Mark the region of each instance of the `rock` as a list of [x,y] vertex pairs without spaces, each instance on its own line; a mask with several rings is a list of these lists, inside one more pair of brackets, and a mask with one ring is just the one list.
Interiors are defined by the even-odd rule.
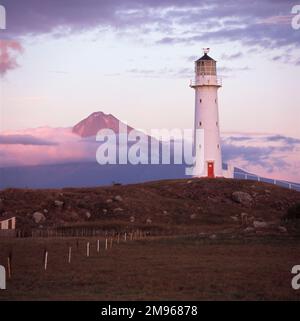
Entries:
[[234,222],[238,222],[239,220],[240,219],[236,216],[232,216],[230,217]]
[[287,233],[288,232],[286,227],[282,226],[278,226],[278,231],[282,233]]
[[63,201],[55,200],[54,202],[55,206],[59,207],[63,207],[64,203]]
[[197,214],[191,214],[190,217],[191,220],[193,220],[197,218]]
[[85,214],[86,218],[89,219],[90,219],[92,215],[91,214],[88,210]]
[[123,210],[123,209],[119,207],[120,208],[116,208],[112,211],[115,213],[118,212],[122,212]]
[[248,223],[248,214],[243,212],[243,213],[240,214],[242,224],[245,225],[249,224]]
[[135,222],[135,217],[133,216],[130,217],[130,222],[133,223]]
[[71,212],[70,216],[72,221],[78,221],[80,219],[79,215],[75,212]]
[[207,234],[203,232],[201,232],[198,234],[199,238],[206,238],[207,236]]
[[253,200],[252,196],[249,193],[238,191],[232,193],[232,200],[245,206],[251,206],[251,204]]
[[164,215],[168,215],[168,211],[164,210],[163,213]]
[[244,229],[243,232],[246,233],[250,233],[255,232],[255,228],[252,227],[248,227]]
[[217,235],[215,234],[213,234],[208,237],[212,240],[213,240],[217,239]]
[[123,198],[119,195],[118,195],[114,197],[114,201],[121,202],[123,201]]
[[35,212],[32,216],[33,219],[36,224],[38,224],[42,223],[46,221],[46,219],[45,215],[39,212]]
[[152,224],[152,219],[151,218],[147,218],[146,223],[147,224]]
[[192,180],[188,180],[187,183],[187,184],[191,184],[193,181]]
[[106,209],[102,209],[103,214],[107,214],[108,210]]
[[266,228],[268,227],[268,223],[263,221],[254,221],[253,223],[253,227],[256,228]]
[[46,214],[49,212],[47,211],[49,210],[45,209],[42,211]]
[[263,191],[267,194],[271,194],[271,192],[272,191],[268,190]]
[[113,200],[111,199],[107,199],[106,202],[108,204],[113,202]]

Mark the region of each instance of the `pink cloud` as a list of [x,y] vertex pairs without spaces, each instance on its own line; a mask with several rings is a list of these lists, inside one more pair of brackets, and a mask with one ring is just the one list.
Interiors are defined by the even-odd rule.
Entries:
[[12,70],[20,66],[19,65],[17,61],[17,56],[23,52],[23,48],[21,44],[17,41],[13,40],[2,40],[4,39],[0,40],[0,76],[4,76],[9,70]]

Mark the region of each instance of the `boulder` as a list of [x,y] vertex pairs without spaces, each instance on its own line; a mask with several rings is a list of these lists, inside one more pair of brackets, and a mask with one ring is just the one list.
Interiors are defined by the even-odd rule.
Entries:
[[269,226],[267,222],[261,221],[254,221],[253,223],[253,227],[257,229],[263,228],[267,228]]
[[240,191],[237,191],[232,193],[232,200],[236,202],[237,203],[241,204],[245,206],[251,206],[251,204],[253,200],[252,196],[248,193]]
[[103,214],[107,214],[108,212],[108,210],[106,209],[102,209]]
[[147,224],[152,224],[152,219],[151,218],[147,218],[146,223]]
[[116,208],[112,211],[115,213],[124,211],[123,210],[123,209],[119,207],[117,208]]
[[202,239],[207,237],[207,234],[203,232],[200,232],[198,235],[198,237]]
[[118,195],[114,197],[114,201],[121,202],[123,201],[123,198],[119,195]]
[[85,214],[86,218],[89,219],[90,219],[92,215],[91,214],[88,210]]
[[80,219],[80,215],[79,217],[78,213],[73,211],[73,212],[70,213],[70,217],[72,221],[79,221]]
[[244,229],[243,232],[246,233],[250,233],[255,232],[255,228],[252,227],[248,227]]
[[236,216],[230,216],[230,217],[234,222],[238,222],[239,220],[240,219]]
[[286,227],[282,226],[278,226],[278,231],[282,233],[287,233],[288,232]]
[[135,217],[133,216],[130,217],[130,222],[133,223],[135,222]]
[[39,212],[35,212],[32,216],[33,219],[36,224],[38,224],[42,223],[46,221],[46,218],[44,214]]
[[197,214],[193,213],[195,214],[191,214],[190,217],[191,220],[195,220],[197,218]]
[[106,202],[108,204],[113,202],[113,200],[111,199],[107,199]]
[[213,234],[209,236],[209,239],[213,240],[217,239],[217,235],[215,234]]
[[63,201],[55,200],[54,203],[55,206],[58,207],[63,207],[64,203]]

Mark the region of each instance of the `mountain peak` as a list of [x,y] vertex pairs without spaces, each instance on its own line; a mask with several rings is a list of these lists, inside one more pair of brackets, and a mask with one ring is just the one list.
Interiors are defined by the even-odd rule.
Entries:
[[[100,110],[89,115],[88,117],[81,121],[73,127],[72,132],[82,137],[87,137],[94,136],[102,129],[110,129],[117,133],[119,132],[119,126],[120,120],[117,119],[117,118],[110,114],[106,114]],[[127,128],[130,130],[133,128],[129,127]]]

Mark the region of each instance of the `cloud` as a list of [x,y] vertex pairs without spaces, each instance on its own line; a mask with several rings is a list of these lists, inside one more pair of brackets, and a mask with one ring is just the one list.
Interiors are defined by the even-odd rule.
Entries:
[[270,142],[277,142],[279,141],[289,145],[295,145],[300,144],[300,139],[289,137],[281,135],[272,135],[274,136],[269,136],[264,139]]
[[137,0],[112,0],[108,1],[90,0],[45,0],[41,1],[31,0],[24,1],[14,0],[1,0],[7,11],[8,28],[6,33],[11,36],[18,36],[51,33],[57,34],[61,33],[80,32],[97,27],[114,28],[120,30],[128,29],[160,31],[163,35],[157,43],[162,44],[210,42],[218,42],[239,41],[246,45],[274,48],[282,47],[291,45],[299,48],[299,33],[291,28],[291,9],[294,4],[294,0],[266,0],[251,2],[247,2],[243,0],[229,0],[225,2],[220,0],[184,0],[145,0],[141,3]]
[[300,182],[300,139],[279,135],[245,134],[237,134],[235,135],[228,134],[223,135],[222,144],[223,162],[231,162],[234,166],[258,175],[275,179],[280,179],[295,182]]
[[136,68],[128,70],[127,69],[127,73],[134,75],[138,77],[149,78],[167,78],[165,77],[172,78],[188,78],[188,79],[192,78],[193,74],[193,70],[190,68],[182,68],[176,69],[170,68],[156,69],[158,70],[152,69],[141,69]]
[[223,54],[221,57],[222,60],[236,60],[234,59],[242,58],[243,57],[243,53],[241,52],[236,52],[238,53],[228,54]]
[[0,76],[3,76],[10,70],[16,69],[19,66],[17,62],[17,58],[23,51],[23,49],[21,45],[18,41],[10,40],[1,40],[0,38]]
[[46,146],[50,146],[57,145],[57,143],[52,141],[48,140],[41,139],[30,135],[0,135],[0,145],[29,145]]

